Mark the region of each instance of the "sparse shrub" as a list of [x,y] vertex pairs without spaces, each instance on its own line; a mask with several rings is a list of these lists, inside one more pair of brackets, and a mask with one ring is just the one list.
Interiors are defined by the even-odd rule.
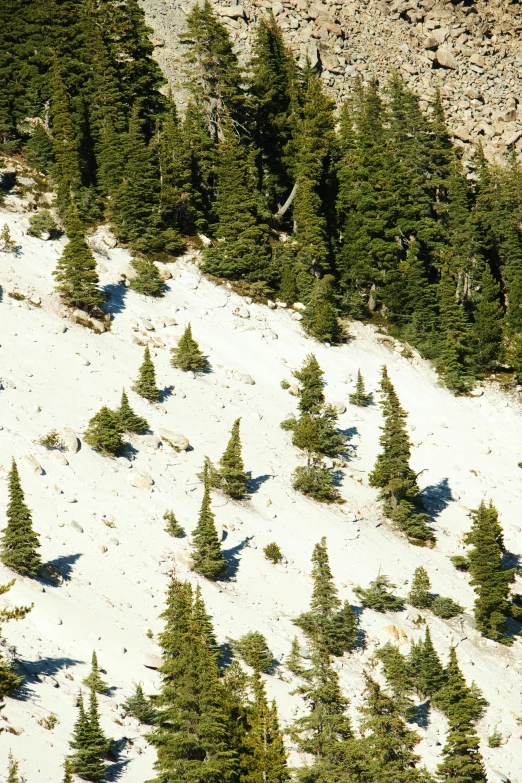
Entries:
[[281,388],[285,390],[289,389],[291,384],[285,379],[283,379],[280,384]]
[[101,678],[100,674],[103,670],[99,667],[97,655],[95,649],[92,654],[91,668],[91,672],[83,681],[84,685],[97,693],[106,693],[109,684]]
[[130,288],[141,294],[156,297],[160,297],[164,295],[165,285],[155,264],[150,258],[133,258],[130,263],[138,275],[130,282]]
[[28,234],[41,239],[42,234],[46,233],[51,236],[57,231],[57,225],[48,209],[44,209],[34,214],[29,218],[29,223]]
[[469,561],[467,557],[462,555],[451,556],[450,560],[457,570],[465,572],[469,570]]
[[448,597],[438,596],[431,602],[430,608],[434,614],[443,619],[448,619],[454,617],[463,612],[463,607]]
[[38,721],[39,725],[40,725],[46,729],[52,731],[59,722],[59,720],[56,714],[50,713],[49,715],[42,718]]
[[169,510],[164,513],[163,518],[167,522],[165,529],[170,535],[176,538],[182,538],[185,534],[184,528],[179,524],[173,511]]
[[371,404],[373,399],[373,393],[366,393],[365,388],[364,380],[360,370],[358,370],[356,386],[355,392],[349,395],[349,402],[360,407],[365,407]]
[[238,640],[232,643],[233,649],[236,654],[243,659],[246,664],[258,671],[269,673],[273,667],[273,655],[269,648],[265,638],[259,631],[252,631],[244,635]]
[[16,245],[16,243],[12,240],[9,227],[6,223],[4,225],[0,233],[0,251],[8,253],[14,252]]
[[274,542],[270,542],[263,550],[266,558],[275,564],[280,563],[283,557],[282,553],[278,544]]
[[379,574],[376,579],[370,582],[369,588],[365,589],[359,586],[354,588],[354,592],[361,601],[365,607],[381,612],[394,611],[400,611],[403,607],[403,603],[402,599],[391,592],[396,587],[385,574]]
[[488,738],[488,746],[491,748],[497,748],[501,746],[502,740],[502,736],[496,727],[494,731]]
[[38,442],[39,444],[49,450],[61,450],[65,447],[57,430],[53,429],[45,435],[40,438]]

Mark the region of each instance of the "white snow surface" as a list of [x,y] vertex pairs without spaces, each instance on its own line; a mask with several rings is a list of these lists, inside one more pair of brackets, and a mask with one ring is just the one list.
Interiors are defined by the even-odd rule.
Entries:
[[[136,720],[123,718],[121,704],[139,681],[150,694],[160,688],[159,674],[144,665],[147,656],[160,653],[147,631],[159,632],[169,572],[200,585],[220,643],[254,629],[264,633],[276,658],[283,662],[297,629],[291,620],[308,607],[311,593],[310,560],[314,544],[326,535],[332,569],[341,598],[359,606],[352,587],[367,584],[382,569],[406,596],[415,567],[426,566],[435,592],[452,597],[466,607],[466,614],[448,622],[414,609],[387,615],[365,610],[360,617],[367,648],[334,660],[356,724],[365,669],[372,670],[371,656],[379,644],[398,640],[403,651],[425,631],[413,623],[419,614],[426,616],[436,647],[444,662],[454,644],[466,679],[478,683],[489,705],[478,727],[490,781],[522,781],[521,700],[522,671],[521,640],[509,648],[487,641],[474,630],[471,616],[474,594],[467,575],[456,571],[448,557],[463,552],[462,534],[470,528],[470,513],[485,497],[498,506],[508,551],[521,552],[521,460],[522,422],[520,404],[493,386],[486,386],[482,397],[455,398],[441,386],[429,364],[416,356],[407,360],[393,342],[384,343],[374,328],[352,323],[348,343],[336,348],[310,341],[290,312],[247,303],[228,288],[203,278],[192,256],[168,265],[172,275],[165,297],[156,300],[136,294],[118,282],[130,255],[118,247],[98,256],[101,285],[112,292],[113,330],[100,336],[66,318],[54,288],[53,271],[66,240],[44,242],[26,235],[27,216],[2,210],[0,224],[7,223],[20,248],[17,255],[0,253],[0,378],[0,513],[4,519],[10,458],[15,456],[45,561],[57,563],[68,577],[61,588],[19,577],[3,604],[35,604],[26,619],[4,625],[3,634],[26,668],[27,680],[19,698],[8,698],[0,714],[0,780],[5,779],[9,750],[19,760],[20,770],[30,783],[59,782],[77,712],[75,701],[95,648],[113,692],[100,698],[103,726],[110,737],[127,739],[117,766],[121,783],[142,783],[153,776],[154,753]],[[368,476],[379,450],[380,407],[357,408],[347,403],[359,367],[374,393],[384,363],[406,411],[413,445],[412,463],[431,508],[437,509],[433,524],[438,539],[435,549],[414,547],[389,527],[380,512],[376,491],[368,486]],[[353,452],[342,477],[343,506],[324,506],[307,499],[291,489],[291,474],[300,460],[288,433],[280,429],[281,420],[296,410],[296,399],[280,386],[312,351],[325,373],[327,399],[348,405],[338,424],[349,434]],[[213,504],[230,568],[230,579],[214,584],[190,572],[190,538],[172,539],[164,530],[163,512],[172,508],[189,535],[196,523],[203,490],[197,475],[206,455],[216,462],[226,446],[232,422],[240,416],[244,461],[259,487],[248,502],[237,504],[216,493]],[[89,418],[103,405],[117,407],[124,386],[137,413],[146,417],[154,434],[164,427],[188,437],[193,450],[177,453],[165,442],[157,449],[147,436],[134,438],[135,460],[100,457],[82,441],[78,454],[66,453],[68,465],[35,442],[53,428],[71,427],[81,439]],[[188,322],[212,366],[211,374],[195,378],[169,366],[170,350]],[[152,406],[131,391],[144,353],[136,338],[151,345],[159,388],[173,387],[160,405]],[[298,683],[282,665],[266,681],[269,695],[276,697],[284,727],[305,709],[301,698],[291,693]],[[444,739],[446,720],[433,709],[419,747],[428,768],[435,769]],[[288,562],[276,567],[265,559],[262,548],[272,541],[278,542]],[[132,487],[129,481],[134,471],[146,472],[155,480],[151,491]],[[40,308],[8,297],[14,289],[42,299]],[[504,740],[500,748],[488,748],[487,737],[497,727]],[[52,732],[38,723],[52,712],[60,719]],[[45,471],[35,474],[26,457],[32,454]],[[250,316],[240,319],[232,313],[240,305]],[[0,565],[0,584],[13,577]],[[256,384],[245,383],[240,374],[249,374]],[[142,328],[148,318],[155,330]],[[292,750],[291,763],[301,762]]]

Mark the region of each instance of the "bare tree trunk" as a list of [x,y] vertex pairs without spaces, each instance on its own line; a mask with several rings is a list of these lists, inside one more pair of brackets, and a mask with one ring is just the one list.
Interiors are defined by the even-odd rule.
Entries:
[[296,194],[298,187],[298,183],[295,183],[289,196],[285,203],[281,206],[279,208],[277,212],[277,216],[283,216],[288,210],[292,204]]

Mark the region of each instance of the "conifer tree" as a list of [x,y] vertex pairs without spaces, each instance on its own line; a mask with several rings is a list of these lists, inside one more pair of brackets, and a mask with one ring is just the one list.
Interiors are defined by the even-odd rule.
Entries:
[[471,379],[466,364],[469,352],[469,328],[463,311],[456,297],[456,284],[450,271],[446,265],[442,270],[441,277],[437,290],[437,295],[440,312],[442,336],[440,349],[437,361],[437,365],[447,387],[455,393],[462,393],[468,391],[471,386]]
[[369,406],[372,402],[373,398],[373,393],[366,393],[365,388],[364,380],[359,368],[357,375],[356,391],[349,396],[350,403],[361,407]]
[[109,684],[101,678],[96,650],[93,649],[90,674],[83,680],[83,684],[90,689],[95,691],[97,693],[106,693]]
[[233,425],[229,442],[225,451],[220,461],[220,486],[227,495],[237,500],[241,500],[247,495],[247,489],[248,475],[244,470],[244,465],[241,453],[240,426],[241,419],[239,417]]
[[14,252],[16,245],[11,236],[11,232],[7,223],[5,223],[0,234],[0,250],[3,252],[10,253]]
[[35,576],[41,568],[42,563],[38,550],[40,546],[38,536],[33,530],[31,513],[25,502],[25,499],[16,462],[12,459],[11,469],[8,475],[8,489],[9,501],[6,512],[7,524],[2,532],[0,558],[4,565],[25,576]]
[[8,757],[8,772],[7,783],[20,783],[19,770],[19,765],[17,760],[13,756],[10,750]]
[[208,360],[201,351],[197,342],[192,335],[191,325],[189,323],[179,341],[177,348],[172,348],[171,351],[172,356],[171,361],[171,365],[185,371],[192,371],[196,373],[202,373],[208,371],[210,367]]
[[217,220],[214,233],[217,240],[213,247],[206,249],[204,256],[204,268],[210,274],[235,280],[244,279],[250,282],[266,279],[270,260],[269,231],[259,193],[256,188],[255,174],[246,150],[240,143],[233,128],[229,125],[226,130],[224,139],[220,144],[217,152],[216,171],[216,196],[213,207]]
[[302,658],[300,648],[299,640],[297,636],[295,636],[292,641],[290,653],[285,660],[285,665],[291,672],[297,676],[302,675],[304,670],[302,664]]
[[387,575],[379,573],[374,581],[370,581],[369,588],[365,589],[359,586],[354,588],[354,592],[361,601],[364,606],[379,612],[394,611],[400,611],[403,607],[403,600],[391,592],[396,586],[392,583]]
[[293,623],[299,626],[317,648],[331,655],[341,655],[346,651],[351,650],[354,644],[357,632],[355,619],[350,605],[347,601],[342,607],[330,568],[325,536],[315,547],[312,557],[313,568],[312,575],[314,585],[312,595],[310,611],[300,615]]
[[[8,695],[15,691],[23,683],[23,677],[17,675],[12,664],[8,661],[0,654],[0,699],[4,699]],[[5,622],[23,619],[31,610],[33,606],[25,607],[0,608],[0,621]],[[16,580],[13,580],[8,583],[0,586],[0,596],[8,593]],[[3,641],[0,635],[0,642]]]
[[441,662],[432,642],[429,628],[426,628],[425,637],[420,648],[418,660],[418,671],[416,672],[415,685],[419,692],[425,697],[431,697],[438,693],[444,685],[446,681],[446,676]]
[[274,662],[273,654],[269,648],[265,637],[259,631],[251,631],[244,635],[238,640],[233,643],[234,650],[247,664],[253,668],[255,672],[263,672],[268,673],[272,671]]
[[481,281],[481,288],[480,297],[474,315],[474,323],[472,329],[472,338],[474,342],[473,351],[473,362],[478,372],[486,372],[494,368],[501,357],[503,309],[500,302],[500,290],[487,265],[485,265]]
[[79,145],[72,111],[64,82],[58,57],[54,55],[52,64],[51,87],[51,119],[53,138],[53,154],[55,162],[54,178],[57,182],[57,207],[62,216],[66,214],[72,198],[77,197],[81,187],[81,179],[79,157]]
[[66,758],[63,765],[64,769],[64,775],[61,783],[73,783],[73,770],[72,765],[70,759]]
[[165,225],[178,234],[179,250],[183,248],[183,241],[179,232],[192,234],[195,230],[197,219],[197,210],[195,202],[195,196],[190,179],[190,152],[177,111],[174,101],[170,100],[169,111],[160,132],[158,155],[161,176],[160,205],[162,219]]
[[212,655],[219,667],[221,655],[220,648],[217,642],[210,616],[208,614],[202,596],[201,588],[198,584],[194,593],[194,598],[192,607],[191,626],[193,633],[201,640]]
[[98,288],[98,277],[96,269],[96,261],[91,250],[85,240],[84,230],[74,201],[70,201],[67,212],[66,233],[69,240],[63,251],[53,274],[58,284],[57,288],[66,302],[73,307],[82,309],[88,312],[101,309],[104,301],[104,296]]
[[130,405],[126,392],[123,389],[122,393],[120,406],[117,410],[116,413],[121,430],[125,432],[132,432],[142,434],[147,431],[149,427],[148,423],[144,418],[139,416],[135,413]]
[[74,752],[69,758],[73,772],[81,778],[96,783],[104,780],[106,769],[105,759],[108,751],[108,744],[99,726],[96,696],[95,692],[91,690],[91,698],[89,712],[85,710],[82,693],[80,693],[78,701],[79,713],[74,729],[70,747]]
[[124,445],[121,435],[122,427],[119,420],[118,414],[105,406],[90,419],[88,427],[84,434],[84,438],[87,444],[104,456],[115,455]]
[[512,640],[507,631],[506,620],[512,611],[509,604],[510,584],[514,573],[513,569],[504,569],[502,565],[502,556],[504,548],[502,529],[498,519],[498,513],[491,501],[488,507],[482,500],[478,510],[473,513],[473,522],[471,530],[466,536],[465,540],[472,548],[468,554],[469,570],[477,597],[475,601],[474,612],[478,630],[486,637],[505,644],[511,644]]
[[439,691],[433,701],[435,706],[441,709],[449,719],[457,720],[461,723],[473,723],[481,717],[484,711],[485,701],[475,685],[468,686],[459,666],[455,648],[451,646],[448,665],[446,671],[446,681],[444,685]]
[[54,162],[54,158],[53,143],[48,132],[43,123],[38,122],[33,131],[26,146],[27,152],[27,160],[37,171],[43,174],[48,174],[50,171]]
[[408,714],[412,703],[409,696],[414,690],[414,685],[410,669],[408,662],[396,646],[389,642],[377,650],[375,655],[383,663],[383,672],[394,699],[397,701],[401,712]]
[[101,193],[108,198],[107,213],[111,215],[112,203],[122,182],[124,164],[123,133],[117,129],[111,116],[105,116],[100,131],[99,149],[97,156],[97,173],[98,185]]
[[407,602],[417,608],[428,608],[432,602],[432,597],[430,594],[431,584],[428,573],[424,567],[421,566],[415,569],[414,575],[410,591],[408,595]]
[[282,731],[280,730],[275,699],[270,706],[267,699],[264,683],[259,672],[255,671],[253,677],[254,702],[248,716],[248,729],[245,742],[246,768],[240,778],[247,783],[283,783],[289,779],[290,775],[287,765],[287,755],[284,744]]
[[419,492],[415,474],[409,464],[411,446],[405,424],[407,415],[400,405],[397,395],[384,366],[380,385],[382,394],[381,405],[385,420],[380,441],[382,450],[377,459],[374,469],[369,477],[370,486],[379,487],[381,491],[379,496],[384,501],[383,510],[387,517],[414,542],[426,542],[434,540],[434,535],[428,526],[426,514],[416,508],[414,504]]
[[335,280],[332,275],[327,275],[315,282],[311,291],[308,304],[304,314],[303,325],[307,332],[321,342],[339,343],[342,338],[343,330],[337,316],[337,311],[334,301],[334,285]]
[[145,696],[141,683],[136,683],[134,692],[122,705],[126,714],[137,719],[140,723],[151,724],[155,716],[155,711],[150,700]]
[[160,397],[160,392],[156,385],[156,377],[154,364],[151,357],[148,345],[145,348],[143,362],[139,370],[139,376],[132,389],[142,397],[146,399],[150,402],[157,402]]
[[179,524],[173,511],[169,510],[164,513],[163,518],[167,522],[165,529],[169,534],[176,538],[180,538],[184,536],[185,532],[182,526]]
[[137,274],[130,282],[130,288],[141,294],[149,296],[160,297],[164,295],[165,289],[165,284],[156,265],[151,258],[145,257],[136,257],[131,260],[131,264]]
[[214,515],[211,509],[211,500],[208,467],[205,462],[204,471],[204,493],[197,526],[193,534],[193,567],[196,572],[212,580],[218,579],[226,573],[227,565],[221,550],[221,545],[215,528]]

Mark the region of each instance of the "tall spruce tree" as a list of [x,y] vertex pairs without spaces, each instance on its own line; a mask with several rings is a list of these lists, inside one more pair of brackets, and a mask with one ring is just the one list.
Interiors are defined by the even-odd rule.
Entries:
[[52,63],[51,88],[52,92],[51,103],[51,116],[53,139],[53,155],[55,162],[53,174],[57,184],[57,207],[63,217],[66,215],[72,198],[78,196],[81,188],[81,178],[79,156],[79,146],[75,124],[69,99],[63,79],[61,65],[57,56],[55,55]]
[[197,373],[203,373],[210,369],[210,365],[207,359],[200,349],[197,341],[193,338],[191,324],[189,323],[180,339],[177,347],[171,349],[171,365],[185,371],[191,371]]
[[350,394],[349,399],[350,403],[361,407],[365,407],[371,404],[373,399],[373,393],[366,393],[365,389],[364,380],[360,370],[360,368],[357,373],[356,389],[354,393]]
[[90,689],[95,691],[97,693],[106,693],[109,684],[101,678],[96,650],[93,650],[91,664],[91,673],[83,680],[83,684]]
[[421,566],[415,569],[415,570],[410,591],[407,600],[411,605],[417,608],[427,608],[431,605],[432,597],[430,594],[431,584],[428,573],[424,567]]
[[472,384],[467,362],[469,354],[469,325],[463,310],[457,299],[456,283],[453,275],[448,267],[444,266],[442,270],[440,281],[437,288],[437,295],[440,312],[441,334],[440,348],[437,361],[437,366],[446,386],[454,393],[463,393],[469,390]]
[[155,369],[148,345],[144,349],[144,358],[139,370],[139,376],[132,389],[142,397],[146,399],[150,402],[157,402],[160,398],[160,392],[156,385],[156,378]]
[[484,373],[493,369],[500,360],[502,353],[502,340],[503,336],[502,323],[504,312],[500,300],[500,289],[489,268],[486,264],[482,276],[480,298],[476,307],[471,335],[473,342],[473,350],[472,361],[476,371]]
[[149,426],[146,419],[137,415],[131,407],[125,390],[122,390],[122,393],[120,405],[116,412],[118,422],[124,432],[132,432],[142,434],[147,431]]
[[418,667],[415,673],[415,686],[418,691],[424,697],[430,698],[437,694],[445,684],[446,680],[446,675],[439,657],[433,645],[429,628],[427,627],[425,633],[425,637],[420,646],[417,659],[418,663]]
[[[23,678],[17,674],[11,662],[7,660],[0,653],[0,699],[4,699],[8,695],[14,692],[23,683]],[[33,606],[23,607],[0,608],[0,622],[6,622],[23,619],[31,610]],[[13,580],[8,583],[0,586],[0,596],[7,594],[14,584],[16,580]],[[4,641],[0,634],[0,642]]]
[[415,543],[425,543],[434,540],[434,535],[428,526],[426,514],[418,508],[418,498],[419,488],[417,484],[416,476],[409,463],[411,451],[411,446],[405,423],[407,415],[401,406],[394,388],[384,366],[380,385],[382,397],[381,404],[385,420],[380,441],[382,450],[378,457],[374,468],[369,477],[370,486],[380,488],[380,498],[384,501],[383,510],[388,518]]
[[179,249],[182,250],[183,244],[180,233],[194,233],[197,220],[197,209],[195,203],[195,199],[190,179],[190,154],[189,147],[183,133],[183,128],[176,109],[175,103],[171,100],[168,113],[160,132],[158,150],[158,156],[161,180],[160,197],[160,207],[163,223],[173,232],[178,232]]
[[79,713],[70,743],[70,747],[74,751],[69,758],[73,772],[82,779],[97,783],[105,779],[106,769],[105,761],[108,750],[108,743],[99,725],[99,721],[96,696],[95,692],[91,691],[89,712],[85,710],[82,693],[80,693],[78,701]]
[[211,507],[210,481],[209,476],[208,463],[205,462],[203,475],[204,491],[198,522],[193,534],[193,567],[196,572],[212,580],[218,579],[226,574],[227,564],[221,550],[221,546],[215,526],[214,517]]
[[478,510],[473,513],[473,522],[471,530],[465,537],[465,542],[472,547],[467,556],[471,578],[477,597],[475,601],[474,612],[478,630],[486,637],[505,644],[512,644],[512,639],[508,632],[506,621],[512,610],[509,603],[510,585],[514,575],[514,569],[504,569],[502,563],[504,548],[502,529],[498,519],[498,512],[490,500],[488,507],[482,500]]
[[9,501],[6,512],[7,524],[2,532],[0,558],[4,565],[25,576],[35,576],[43,565],[38,550],[40,546],[38,536],[33,529],[31,513],[25,502],[25,499],[16,462],[12,459],[11,469],[8,475],[8,489]]
[[448,718],[455,719],[462,723],[473,723],[481,717],[484,711],[485,701],[475,685],[468,686],[460,669],[455,648],[451,646],[448,665],[446,669],[446,681],[433,700],[434,705],[442,710]]
[[283,734],[280,728],[275,700],[269,705],[264,684],[259,672],[255,671],[253,677],[253,686],[254,700],[248,715],[248,729],[245,742],[245,758],[241,780],[245,783],[282,783],[290,779],[290,772],[287,765],[287,755],[283,740]]
[[248,475],[244,470],[244,465],[241,452],[240,427],[240,417],[234,423],[231,432],[230,440],[224,453],[220,460],[220,466],[219,473],[221,481],[220,486],[227,495],[237,500],[241,500],[247,495],[247,489]]
[[69,241],[63,251],[53,274],[58,284],[57,288],[66,303],[73,307],[92,312],[100,311],[104,302],[104,297],[98,286],[98,277],[96,269],[96,261],[92,252],[85,240],[85,232],[74,201],[70,201],[67,209],[66,232]]

